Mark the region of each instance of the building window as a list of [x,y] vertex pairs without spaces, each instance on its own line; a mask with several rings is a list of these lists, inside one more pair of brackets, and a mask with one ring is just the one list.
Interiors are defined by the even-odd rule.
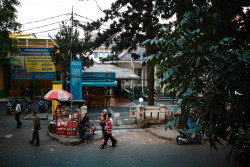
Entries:
[[140,69],[138,69],[138,76],[140,76],[141,78],[142,70]]
[[104,53],[102,52],[100,52],[100,56],[98,57],[104,57]]
[[94,52],[94,58],[98,58],[98,52]]
[[105,52],[105,57],[107,58],[109,56],[109,52]]

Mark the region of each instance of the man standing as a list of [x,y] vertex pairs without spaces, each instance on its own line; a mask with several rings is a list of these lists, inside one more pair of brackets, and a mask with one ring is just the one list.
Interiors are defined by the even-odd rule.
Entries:
[[39,146],[40,143],[39,138],[39,134],[38,132],[41,128],[40,123],[40,119],[37,115],[36,117],[36,112],[34,111],[32,112],[33,120],[33,136],[31,142],[30,140],[30,144],[33,144],[35,139],[36,139],[36,143],[35,146]]
[[21,105],[17,102],[19,101],[15,101],[15,109],[11,110],[13,111],[12,114],[15,114],[15,120],[17,121],[17,125],[16,128],[20,128],[22,124],[21,120],[20,122],[21,109]]
[[112,147],[115,147],[117,142],[117,141],[114,137],[113,139],[112,132],[112,124],[110,120],[111,114],[109,113],[106,117],[105,123],[106,125],[105,131],[104,134],[105,132],[104,138],[105,136],[105,140],[102,146],[101,145],[101,149],[102,149],[106,146],[109,139],[110,138],[112,142]]
[[105,137],[105,122],[107,114],[107,109],[103,109],[103,111],[101,117],[98,117],[98,118],[100,121],[100,125],[102,128],[102,135],[101,139],[104,139]]

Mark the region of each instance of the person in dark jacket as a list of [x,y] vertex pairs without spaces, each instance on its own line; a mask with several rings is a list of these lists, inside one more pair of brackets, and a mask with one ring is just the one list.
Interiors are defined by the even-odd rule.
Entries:
[[37,116],[36,117],[37,112],[33,111],[32,113],[33,119],[33,136],[31,142],[30,140],[30,144],[33,144],[35,139],[36,141],[36,142],[35,146],[39,146],[40,145],[39,134],[39,130],[41,130],[40,118]]

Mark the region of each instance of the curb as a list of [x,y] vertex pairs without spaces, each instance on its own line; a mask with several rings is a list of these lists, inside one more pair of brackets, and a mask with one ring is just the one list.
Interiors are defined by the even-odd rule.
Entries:
[[59,136],[48,131],[48,134],[51,138],[60,143],[67,146],[73,146],[80,145],[82,142],[82,140],[78,138],[73,138],[75,139],[62,136]]

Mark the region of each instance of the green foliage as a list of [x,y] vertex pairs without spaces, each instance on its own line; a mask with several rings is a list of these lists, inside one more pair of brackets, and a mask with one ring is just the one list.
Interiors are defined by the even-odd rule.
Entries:
[[160,86],[157,86],[156,89],[155,93],[156,91],[156,94],[160,94],[162,89]]
[[100,60],[103,64],[105,62],[109,62],[118,61],[119,59],[117,54],[114,54],[110,56],[104,58],[100,57]]
[[17,10],[14,8],[20,4],[18,1],[19,0],[3,0],[1,1],[0,2],[0,56],[2,56],[4,54],[1,52],[6,51],[4,52],[10,51],[14,53],[18,53],[19,51],[19,49],[17,47],[17,40],[9,37],[9,35],[13,32],[17,32],[21,26],[21,24],[16,21],[17,17],[16,12],[17,14]]
[[[154,0],[147,0],[143,1],[133,0],[117,0],[112,4],[110,9],[104,11],[105,17],[97,21],[90,24],[89,27],[98,29],[103,23],[107,22],[111,23],[108,29],[104,30],[103,32],[99,33],[94,43],[96,47],[104,44],[107,46],[112,46],[112,51],[116,53],[120,53],[125,50],[129,52],[135,51],[138,46],[142,47],[145,40],[154,37],[160,27],[159,21],[159,17],[150,13],[153,11]],[[154,70],[152,65],[148,65],[148,93],[148,105],[154,105],[154,82],[150,82],[154,80]],[[148,56],[156,51],[152,50],[147,50],[145,56]],[[133,59],[137,59],[139,55],[132,54]],[[112,57],[106,59],[102,59],[102,61],[111,61]]]
[[[188,1],[174,0],[167,3],[164,1],[157,1],[157,7],[154,12],[163,18],[168,19],[177,14],[177,21],[171,21],[167,24],[162,26],[155,37],[151,39],[145,40],[144,44],[149,48],[160,51],[152,55],[148,58],[151,64],[158,64],[160,68],[158,69],[157,74],[161,79],[161,84],[166,84],[169,89],[179,90],[178,95],[183,114],[190,116],[190,109],[199,111],[202,120],[201,123],[203,132],[209,137],[211,147],[216,148],[215,143],[220,143],[219,140],[225,140],[230,144],[234,146],[239,140],[236,134],[237,129],[244,129],[243,135],[247,135],[246,126],[250,120],[250,107],[249,103],[250,99],[250,81],[249,77],[250,71],[250,22],[250,13],[248,9],[245,14],[242,7],[250,7],[249,1],[227,1],[223,0],[205,1]],[[173,121],[166,126],[171,126],[176,125],[176,121]],[[230,103],[231,109],[227,111],[226,107]],[[218,122],[221,122],[221,128],[217,127]]]
[[[84,56],[88,53],[88,54],[92,52],[91,48],[93,44],[89,41],[90,37],[86,33],[86,38],[82,41],[79,40],[79,31],[75,30],[72,35],[72,33],[71,28],[62,23],[62,28],[56,35],[56,43],[57,43],[59,47],[55,46],[53,50],[51,51],[51,55],[52,59],[55,64],[62,63],[67,67],[66,69],[68,73],[70,68],[69,64],[72,55],[72,59],[81,59],[83,62],[83,66],[84,66],[88,67],[93,65],[94,61],[88,57]],[[74,23],[77,24],[77,22]]]

